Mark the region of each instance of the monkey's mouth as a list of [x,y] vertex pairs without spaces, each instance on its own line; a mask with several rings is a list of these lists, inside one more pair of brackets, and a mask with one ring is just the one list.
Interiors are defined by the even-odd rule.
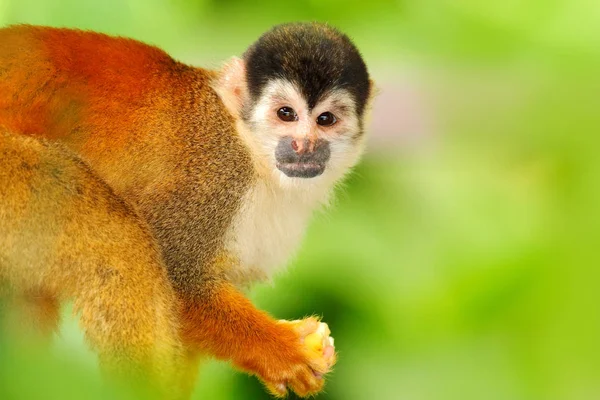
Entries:
[[281,163],[278,162],[276,165],[279,170],[283,172],[286,176],[290,177],[307,178],[312,178],[320,175],[324,172],[325,168],[325,164],[318,163],[314,162],[303,162]]

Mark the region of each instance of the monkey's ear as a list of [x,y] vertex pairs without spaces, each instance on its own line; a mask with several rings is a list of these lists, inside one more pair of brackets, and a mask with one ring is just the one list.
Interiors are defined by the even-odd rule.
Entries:
[[226,107],[234,117],[239,117],[242,106],[247,94],[246,74],[245,61],[237,57],[232,57],[221,69],[218,74],[218,78],[214,88],[220,97]]

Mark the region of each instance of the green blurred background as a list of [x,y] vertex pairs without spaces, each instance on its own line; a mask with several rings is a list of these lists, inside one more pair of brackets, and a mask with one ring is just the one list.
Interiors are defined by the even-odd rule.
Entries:
[[[335,207],[317,215],[301,250],[291,267],[270,285],[257,286],[250,294],[257,305],[284,319],[319,313],[330,325],[341,357],[320,399],[364,400],[529,399],[600,399],[600,300],[599,287],[600,163],[596,154],[600,149],[600,2],[591,0],[507,0],[500,2],[469,0],[311,0],[288,2],[221,0],[64,0],[0,0],[0,24],[25,23],[84,28],[136,38],[162,47],[179,60],[215,68],[229,56],[239,54],[272,24],[296,20],[326,20],[349,34],[361,50],[380,91],[370,122],[371,141],[365,159],[338,193]],[[69,318],[49,358],[9,345],[0,348],[0,399],[99,399],[119,397],[102,389],[92,353],[87,351],[74,320]],[[227,364],[211,361],[202,369],[194,399],[268,399],[257,380],[233,371]]]

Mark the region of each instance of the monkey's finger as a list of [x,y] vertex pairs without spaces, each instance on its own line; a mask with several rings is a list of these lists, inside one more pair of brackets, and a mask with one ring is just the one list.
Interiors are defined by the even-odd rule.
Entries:
[[289,383],[290,388],[299,396],[303,397],[319,392],[322,388],[324,384],[324,379],[318,374],[314,373],[310,368],[306,368],[299,372],[295,379],[291,380]]
[[273,383],[265,382],[265,385],[267,389],[272,395],[276,397],[281,398],[285,397],[287,394],[287,385],[284,383],[278,382],[280,383]]

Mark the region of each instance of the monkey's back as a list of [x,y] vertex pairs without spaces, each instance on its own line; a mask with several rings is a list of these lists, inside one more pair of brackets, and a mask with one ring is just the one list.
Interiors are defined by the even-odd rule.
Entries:
[[86,31],[25,26],[0,29],[0,124],[17,133],[57,140],[65,144],[83,159],[120,196],[134,205],[140,214],[150,225],[159,243],[176,286],[193,291],[202,275],[202,268],[219,253],[226,230],[253,178],[254,172],[249,152],[235,131],[233,120],[211,86],[215,72],[190,67],[175,61],[160,49],[135,41]]
[[138,166],[152,164],[157,172],[161,170],[175,141],[163,147],[160,156],[150,153],[151,145],[164,138],[164,134],[172,131],[175,116],[173,104],[186,88],[185,80],[192,74],[197,77],[198,73],[172,59],[161,50],[130,39],[117,38],[86,31],[36,27],[23,25],[0,29],[0,123],[15,132],[61,140],[80,154],[119,191],[129,189],[130,185],[142,186],[147,183],[141,175],[124,177],[103,162],[104,153],[110,153],[111,160],[120,160],[119,170],[136,171],[129,163]]

